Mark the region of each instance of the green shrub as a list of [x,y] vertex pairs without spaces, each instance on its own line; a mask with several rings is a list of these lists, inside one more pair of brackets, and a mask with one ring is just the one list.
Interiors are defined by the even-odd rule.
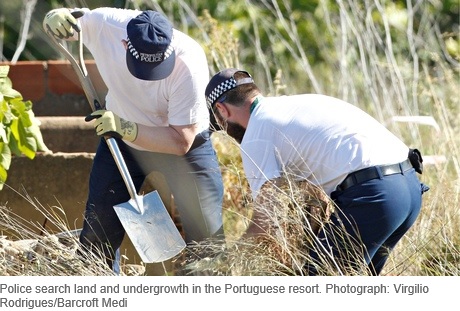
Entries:
[[22,95],[12,87],[12,83],[8,76],[9,66],[3,64],[0,68],[0,118],[1,122],[0,131],[0,190],[2,189],[7,178],[7,172],[10,166],[12,156],[16,155],[18,156],[23,155],[32,160],[35,156],[37,151],[49,151],[43,141],[39,127],[39,122],[36,118],[32,110],[32,101],[24,101]]

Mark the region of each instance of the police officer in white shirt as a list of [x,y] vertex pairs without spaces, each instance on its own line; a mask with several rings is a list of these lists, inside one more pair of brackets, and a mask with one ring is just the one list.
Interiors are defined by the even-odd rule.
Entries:
[[[61,39],[74,40],[78,31],[82,30],[84,43],[93,56],[99,71],[108,89],[105,110],[96,111],[87,117],[87,121],[93,121],[98,136],[109,135],[117,138],[118,144],[137,189],[141,187],[146,176],[154,170],[163,173],[171,191],[181,220],[187,244],[193,241],[197,242],[216,236],[223,238],[222,210],[223,184],[216,154],[210,139],[209,118],[204,92],[209,76],[207,60],[202,48],[195,40],[175,29],[163,14],[155,11],[142,11],[112,8],[74,9],[61,8],[48,12],[43,22],[44,29]],[[123,239],[125,232],[112,206],[129,200],[129,194],[105,141],[101,139],[94,161],[89,182],[89,191],[84,222],[80,240],[87,247],[96,246],[104,251],[111,266],[114,258],[114,250],[118,249]]]
[[[421,172],[421,157],[417,150],[412,150],[376,120],[355,106],[341,100],[329,96],[313,94],[273,97],[264,97],[248,72],[230,67],[214,75],[206,88],[207,101],[216,118],[216,125],[222,128],[240,144],[244,170],[254,198],[257,203],[259,192],[273,181],[287,174],[296,181],[306,181],[322,189],[337,205],[339,212],[334,214],[318,235],[326,252],[334,254],[334,260],[340,262],[342,267],[354,269],[360,265],[347,262],[347,242],[334,235],[341,219],[351,237],[359,242],[356,248],[369,268],[370,273],[376,275],[380,274],[390,251],[413,224],[420,212],[422,195],[429,188],[419,181],[413,166]],[[303,273],[315,275],[321,273],[320,258],[328,258],[315,250],[310,253],[312,259]],[[248,236],[265,232],[266,224],[262,215],[255,214],[247,232]],[[408,159],[409,152],[413,161]]]

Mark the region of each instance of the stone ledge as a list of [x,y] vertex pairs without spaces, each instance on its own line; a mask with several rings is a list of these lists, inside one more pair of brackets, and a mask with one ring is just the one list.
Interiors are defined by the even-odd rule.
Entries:
[[38,153],[33,160],[23,157],[13,156],[5,186],[1,191],[0,204],[8,207],[26,222],[33,221],[40,228],[44,225],[47,229],[55,230],[55,226],[45,224],[45,216],[34,207],[37,206],[52,210],[55,215],[69,220],[69,228],[76,229],[81,225],[88,189],[88,179],[94,154],[90,153],[61,153]]
[[44,141],[47,147],[54,152],[65,152],[69,153],[82,152],[95,152],[97,148],[100,138],[97,136],[91,123],[85,122],[83,116],[50,116],[48,117],[37,117],[41,124],[40,129]]

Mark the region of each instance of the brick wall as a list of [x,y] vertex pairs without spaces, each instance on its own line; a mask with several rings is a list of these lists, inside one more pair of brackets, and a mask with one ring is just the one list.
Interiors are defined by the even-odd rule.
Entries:
[[[0,62],[0,65],[10,65],[8,77],[12,80],[13,88],[20,92],[25,100],[30,100],[33,104],[33,110],[36,116],[67,116],[85,115],[91,111],[79,82],[76,74],[68,61],[60,60],[54,60],[52,61],[23,61],[13,64],[6,62]],[[101,78],[94,61],[89,59],[85,64],[89,75],[100,98],[103,99],[107,91],[107,88]]]

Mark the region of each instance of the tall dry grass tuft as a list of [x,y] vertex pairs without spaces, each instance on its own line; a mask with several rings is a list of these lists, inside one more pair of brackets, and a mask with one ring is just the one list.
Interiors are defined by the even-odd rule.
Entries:
[[44,231],[42,235],[37,235],[34,230],[29,230],[24,226],[24,222],[20,221],[13,215],[3,207],[0,210],[0,225],[2,228],[15,230],[22,229],[21,235],[15,239],[11,239],[6,236],[2,236],[0,240],[0,275],[19,276],[43,276],[48,275],[59,276],[82,275],[113,275],[113,273],[99,257],[94,256],[89,253],[82,257],[77,254],[77,250],[79,246],[78,236],[69,231],[67,234],[49,234]]
[[[52,233],[41,225],[22,218],[5,206],[0,206],[0,226],[1,230],[0,243],[0,275],[9,276],[44,276],[48,275],[57,276],[109,276],[114,274],[103,259],[103,255],[91,252],[81,252],[84,248],[79,241],[79,230],[70,230],[64,212],[61,207],[46,208],[29,197],[23,196],[37,211],[41,212],[48,223],[48,227],[53,227]],[[121,274],[128,275],[139,275],[144,273],[145,267],[121,263]]]
[[[272,184],[265,184],[261,191],[261,201],[251,202],[250,208],[262,218],[263,234],[258,236],[244,235],[237,240],[229,241],[225,247],[206,241],[189,247],[189,251],[197,253],[205,249],[210,256],[201,260],[189,262],[188,268],[195,273],[206,273],[214,275],[269,275],[273,276],[292,275],[308,275],[309,269],[313,269],[316,275],[351,275],[355,274],[366,275],[370,274],[364,260],[364,251],[359,243],[355,241],[340,227],[329,226],[329,215],[340,211],[321,190],[306,182],[293,182],[291,178],[284,178]],[[339,262],[325,250],[317,235],[320,229],[327,230],[334,230],[336,237],[344,247],[343,260]],[[314,260],[310,257],[310,252],[316,252],[320,256]],[[245,220],[250,223],[250,218]]]

